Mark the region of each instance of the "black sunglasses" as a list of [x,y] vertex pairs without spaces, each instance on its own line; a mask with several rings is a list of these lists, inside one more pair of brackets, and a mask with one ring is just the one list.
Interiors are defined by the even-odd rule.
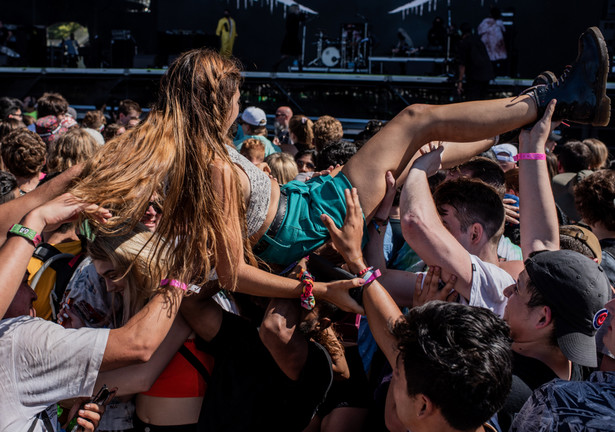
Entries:
[[305,166],[309,169],[315,169],[315,165],[312,163],[310,162],[298,161],[296,162],[299,168]]
[[148,204],[148,208],[151,207],[153,208],[156,213],[161,214],[163,213],[162,208],[158,203],[154,201],[150,201]]

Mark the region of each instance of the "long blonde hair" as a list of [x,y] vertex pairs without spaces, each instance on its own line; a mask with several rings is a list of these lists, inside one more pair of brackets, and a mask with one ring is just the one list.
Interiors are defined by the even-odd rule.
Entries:
[[[168,266],[170,277],[197,284],[203,284],[218,261],[214,251],[225,253],[228,261],[232,262],[229,245],[228,214],[224,214],[224,198],[211,180],[214,163],[221,162],[231,167],[231,181],[226,186],[230,192],[230,207],[234,206],[242,227],[244,255],[248,263],[255,263],[247,234],[244,203],[237,170],[229,157],[226,145],[232,145],[227,128],[232,109],[233,97],[240,85],[241,77],[237,64],[213,51],[202,49],[184,53],[171,65],[162,79],[159,98],[146,120],[132,130],[109,141],[84,168],[81,180],[73,187],[73,194],[87,202],[93,202],[111,209],[115,215],[107,224],[97,226],[104,233],[122,232],[123,223],[128,222],[128,227],[133,227],[147,209],[150,195],[160,186],[164,203],[163,214],[157,230],[153,260],[159,259],[165,247],[169,248]],[[231,268],[231,284],[228,289],[236,288],[237,272]],[[155,278],[168,276],[156,274]]]
[[[151,278],[150,258],[154,253],[154,244],[151,240],[154,235],[140,222],[130,231],[120,235],[97,235],[94,240],[88,243],[88,255],[94,260],[107,261],[111,263],[117,275],[116,280],[125,280],[126,288],[122,293],[122,319],[120,323],[114,323],[115,327],[123,326],[127,321],[144,307],[150,297],[158,290],[160,281]],[[156,262],[157,266],[161,267],[160,272],[164,271],[164,258]]]

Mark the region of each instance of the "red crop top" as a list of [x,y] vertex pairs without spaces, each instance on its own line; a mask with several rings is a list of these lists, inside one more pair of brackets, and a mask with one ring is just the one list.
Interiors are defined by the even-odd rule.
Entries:
[[[170,362],[151,387],[149,391],[140,393],[147,396],[172,398],[195,397],[200,397],[204,396],[207,385],[201,373],[178,351]],[[184,347],[194,354],[211,375],[214,363],[214,358],[210,355],[198,350],[193,339],[189,339],[184,343]]]

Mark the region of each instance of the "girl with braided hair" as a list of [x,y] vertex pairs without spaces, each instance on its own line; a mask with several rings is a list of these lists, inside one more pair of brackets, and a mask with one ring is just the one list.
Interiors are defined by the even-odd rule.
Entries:
[[[458,141],[466,144],[447,147],[443,155],[443,165],[453,166],[492,145],[493,139],[469,144],[534,122],[554,96],[567,100],[556,111],[573,121],[603,124],[608,121],[608,100],[604,92],[608,62],[605,43],[597,29],[592,28],[582,36],[581,50],[576,65],[594,61],[600,71],[594,77],[585,76],[582,67],[573,67],[568,80],[555,87],[532,89],[529,94],[513,98],[437,106],[413,105],[406,108],[363,146],[343,168],[306,183],[293,181],[281,187],[232,149],[228,131],[238,114],[240,72],[235,62],[207,49],[194,50],[181,55],[169,68],[161,82],[161,94],[146,121],[107,144],[84,168],[82,178],[73,189],[74,195],[87,202],[93,202],[113,210],[115,217],[99,228],[104,232],[116,231],[122,222],[139,220],[147,208],[149,198],[159,187],[163,194],[164,210],[155,241],[158,254],[171,250],[167,259],[172,277],[197,284],[205,283],[216,272],[222,287],[254,295],[293,298],[300,297],[303,284],[256,268],[255,252],[265,262],[285,267],[325,243],[329,235],[322,221],[324,213],[340,227],[345,219],[344,189],[357,188],[366,221],[370,221],[386,191],[385,173],[390,170],[399,181],[411,159],[424,144],[437,140]],[[313,293],[346,310],[360,312],[361,308],[348,294],[348,290],[361,284],[363,280],[356,278],[349,281],[314,284]],[[578,87],[590,87],[594,107],[579,113],[573,110],[583,95],[573,92]]]

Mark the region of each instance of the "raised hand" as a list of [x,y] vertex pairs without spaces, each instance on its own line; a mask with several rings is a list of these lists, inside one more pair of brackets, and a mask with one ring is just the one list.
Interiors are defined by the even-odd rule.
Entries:
[[102,222],[104,222],[112,216],[109,211],[94,204],[86,203],[79,200],[70,193],[66,193],[61,195],[41,206],[31,211],[25,218],[27,226],[37,230],[53,231],[63,224],[72,221],[77,220],[82,213],[86,213],[91,217],[93,217]]
[[556,105],[556,100],[552,100],[547,107],[543,116],[532,128],[530,131],[526,130],[522,130],[519,139],[520,149],[520,153],[544,153],[545,149],[545,145],[551,131],[558,126],[560,122],[550,122]]
[[442,286],[440,281],[441,271],[440,267],[435,266],[431,266],[425,275],[419,274],[417,278],[413,298],[413,307],[420,306],[432,300],[449,301],[455,301],[458,295],[454,288],[458,278],[454,275],[451,275],[448,281]]
[[389,216],[396,192],[396,184],[395,179],[391,171],[387,171],[385,178],[386,186],[386,190],[385,195],[382,201],[375,214],[374,218],[381,220],[387,220]]
[[354,279],[335,281],[324,283],[326,295],[324,297],[325,300],[337,306],[341,309],[345,311],[364,315],[365,313],[364,309],[350,296],[349,291],[352,289],[361,287],[364,283],[364,280],[360,278],[354,278]]
[[519,217],[520,219],[519,211],[519,207],[515,206],[516,200],[509,198],[503,199],[503,204],[505,211],[505,215],[506,223],[510,223],[514,225],[519,225]]
[[431,142],[420,149],[421,156],[414,161],[412,168],[419,169],[425,171],[427,177],[434,175],[438,170],[442,168],[442,154],[445,148],[438,142]]
[[363,217],[358,195],[357,189],[353,188],[352,190],[346,189],[345,194],[347,210],[344,224],[341,228],[337,228],[331,218],[324,214],[320,216],[323,223],[328,230],[335,247],[348,264],[362,258],[361,247],[361,242],[363,234]]

